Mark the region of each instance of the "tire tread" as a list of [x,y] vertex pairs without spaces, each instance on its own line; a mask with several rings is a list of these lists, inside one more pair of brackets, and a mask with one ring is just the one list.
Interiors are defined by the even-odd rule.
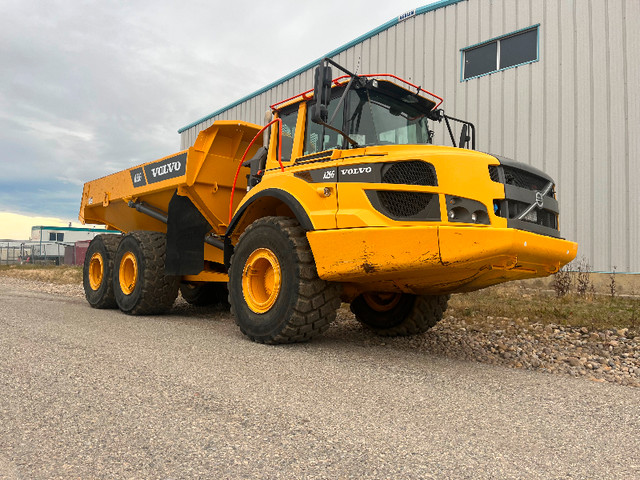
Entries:
[[352,303],[351,311],[356,315],[356,319],[368,327],[375,331],[376,334],[389,337],[414,335],[426,332],[437,324],[442,318],[447,308],[448,302],[450,295],[417,295],[413,306],[405,318],[400,322],[394,322],[394,325],[386,328],[382,327],[375,327],[367,323],[367,319],[364,316],[365,312],[355,309]]
[[[269,344],[284,344],[308,341],[326,331],[335,319],[337,310],[341,303],[339,285],[321,280],[318,276],[312,252],[306,236],[306,232],[300,226],[297,220],[286,217],[263,217],[250,225],[243,233],[238,240],[238,245],[248,236],[252,235],[252,231],[261,225],[268,224],[280,229],[288,236],[291,247],[299,267],[298,272],[300,283],[293,308],[293,313],[279,332],[271,336],[261,337],[251,336],[237,321],[238,317],[233,305],[231,288],[228,296],[232,314],[236,317],[236,322],[243,333],[255,342]],[[231,265],[235,257],[231,257]]]
[[142,291],[138,302],[131,310],[124,312],[133,315],[152,315],[165,313],[171,308],[178,295],[179,277],[165,274],[164,268],[166,255],[166,235],[160,232],[148,231],[134,231],[130,233],[139,243],[144,261],[144,268],[138,281],[142,282]]
[[[83,285],[85,292],[85,296],[92,308],[101,309],[113,309],[117,308],[117,304],[112,282],[112,277],[114,270],[114,261],[117,249],[122,236],[115,234],[101,234],[95,236],[92,240],[84,262],[83,273]],[[103,282],[106,282],[105,286],[106,290],[102,296],[97,301],[88,299],[92,291],[88,277],[88,266],[90,259],[94,242],[101,242],[104,246],[107,258],[102,260],[107,262],[104,266],[104,275]]]

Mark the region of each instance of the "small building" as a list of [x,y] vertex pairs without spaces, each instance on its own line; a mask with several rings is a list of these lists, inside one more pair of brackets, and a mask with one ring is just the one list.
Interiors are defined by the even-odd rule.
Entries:
[[73,244],[78,241],[85,240],[91,240],[97,235],[107,233],[119,233],[121,232],[105,230],[103,227],[97,227],[91,228],[81,227],[39,226],[32,226],[30,240],[33,242],[53,242],[58,243]]
[[87,228],[83,227],[33,226],[31,230],[31,236],[29,241],[23,243],[23,248],[27,248],[31,253],[32,261],[37,261],[52,262],[58,264],[65,263],[65,253],[66,247],[72,247],[72,254],[66,254],[66,257],[72,259],[71,264],[77,264],[76,243],[87,244],[97,235],[102,234],[120,234],[120,231],[106,230],[102,227]]

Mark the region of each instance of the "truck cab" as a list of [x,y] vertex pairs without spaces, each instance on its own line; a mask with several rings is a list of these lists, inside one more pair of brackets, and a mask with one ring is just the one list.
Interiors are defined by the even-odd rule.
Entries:
[[[440,294],[475,290],[505,281],[552,274],[575,257],[577,246],[560,238],[555,182],[543,172],[528,165],[497,156],[475,151],[475,127],[469,122],[453,119],[438,109],[440,98],[392,75],[347,76],[332,81],[326,97],[324,119],[319,114],[318,98],[323,95],[319,87],[271,107],[282,126],[272,129],[267,160],[259,182],[244,199],[239,210],[274,191],[293,192],[292,210],[298,211],[307,232],[320,278],[341,282],[344,290],[354,295],[368,291],[392,291],[416,294]],[[436,145],[434,129],[445,126],[453,146]],[[462,125],[461,139],[456,142],[451,125],[454,121]]]

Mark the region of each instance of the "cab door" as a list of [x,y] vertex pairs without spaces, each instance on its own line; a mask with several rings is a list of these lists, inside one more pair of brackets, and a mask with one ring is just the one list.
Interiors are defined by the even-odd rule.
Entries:
[[[317,127],[323,127],[314,123],[308,117],[308,104],[303,101],[296,105],[283,108],[278,114],[282,122],[282,161],[286,176],[290,179],[285,182],[287,192],[293,196],[305,210],[316,230],[336,229],[336,216],[338,207],[337,190],[337,170],[332,159],[335,150],[321,150],[323,142],[322,132]],[[277,147],[278,142],[271,142]]]

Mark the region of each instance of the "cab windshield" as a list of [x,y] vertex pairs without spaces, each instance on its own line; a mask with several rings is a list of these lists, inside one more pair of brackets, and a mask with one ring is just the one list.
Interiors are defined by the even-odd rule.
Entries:
[[404,144],[427,144],[432,142],[432,132],[428,129],[427,116],[434,106],[433,102],[412,93],[392,83],[384,81],[367,81],[365,85],[349,89],[343,99],[345,87],[333,89],[331,101],[329,105],[329,125],[345,133],[351,141],[347,140],[343,135],[325,126],[314,123],[308,118],[304,154],[337,148],[343,149],[377,145]]

